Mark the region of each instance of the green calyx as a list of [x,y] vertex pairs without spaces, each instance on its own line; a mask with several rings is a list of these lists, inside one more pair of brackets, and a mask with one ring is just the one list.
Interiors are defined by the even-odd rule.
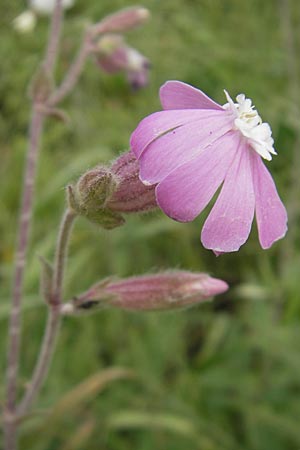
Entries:
[[90,221],[106,229],[112,229],[125,223],[125,221],[121,214],[111,210],[106,206],[109,200],[117,188],[119,183],[117,178],[108,168],[98,167],[87,172],[81,177],[75,186],[68,186],[67,191],[67,196],[69,207],[73,209],[77,214],[83,216]]

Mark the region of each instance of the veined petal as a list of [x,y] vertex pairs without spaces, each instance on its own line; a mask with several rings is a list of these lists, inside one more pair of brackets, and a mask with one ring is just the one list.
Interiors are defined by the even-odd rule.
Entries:
[[251,152],[252,171],[256,206],[255,205],[256,218],[260,243],[263,249],[267,249],[276,241],[284,237],[287,230],[287,213],[285,208],[278,195],[275,184],[269,172],[258,154]]
[[206,248],[214,250],[216,253],[237,251],[240,247],[247,239],[250,232],[254,214],[255,201],[249,150],[242,141],[239,147],[238,154],[241,156],[234,158],[233,163],[227,174],[220,194],[202,229],[201,240],[203,244]]
[[167,215],[176,220],[185,222],[193,220],[206,206],[216,191],[223,181],[235,155],[237,153],[239,144],[239,134],[232,132],[223,136],[210,146],[204,149],[200,155],[177,168],[172,172],[157,186],[156,191],[157,201],[160,207]]
[[171,80],[166,82],[160,89],[160,98],[162,106],[165,110],[184,109],[208,109],[223,110],[222,106],[221,106],[212,100],[205,94],[201,91],[185,83],[179,81],[175,81]]
[[151,184],[156,184],[168,175],[177,167],[197,156],[208,146],[210,146],[222,136],[232,129],[232,118],[225,112],[215,111],[209,115],[207,110],[199,119],[175,129],[153,141],[145,148],[140,158],[140,178],[144,183]]
[[[130,140],[130,146],[136,157],[139,158],[145,147],[162,135],[178,127],[203,117],[203,111],[195,109],[193,110],[187,109],[185,110],[179,110],[161,111],[151,114],[141,121],[132,134]],[[208,110],[205,115],[209,115]],[[215,110],[210,112],[214,114]]]

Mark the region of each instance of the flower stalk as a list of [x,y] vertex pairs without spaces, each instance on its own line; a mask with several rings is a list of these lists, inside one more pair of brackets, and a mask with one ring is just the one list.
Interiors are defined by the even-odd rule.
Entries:
[[51,107],[55,106],[61,102],[73,89],[77,83],[82,72],[87,58],[90,52],[90,39],[91,39],[89,30],[87,30],[77,54],[74,61],[71,65],[66,75],[61,84],[53,93],[50,97],[47,104]]
[[18,409],[18,415],[22,416],[28,411],[38,394],[47,375],[56,343],[61,321],[61,309],[62,295],[63,279],[65,263],[68,247],[69,240],[76,215],[72,210],[68,209],[65,213],[63,217],[58,238],[55,259],[53,278],[52,294],[48,302],[49,311],[46,328],[40,353],[38,357],[31,381],[23,399]]

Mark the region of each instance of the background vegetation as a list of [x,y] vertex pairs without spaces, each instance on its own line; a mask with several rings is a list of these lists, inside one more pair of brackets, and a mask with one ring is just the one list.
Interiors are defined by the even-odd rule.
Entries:
[[[110,160],[127,148],[130,134],[140,119],[159,108],[158,88],[166,79],[178,79],[198,86],[217,101],[224,103],[223,87],[233,95],[243,92],[252,99],[264,119],[271,123],[279,155],[269,165],[290,214],[290,229],[287,237],[265,252],[260,249],[254,229],[248,242],[238,253],[216,257],[201,247],[199,235],[205,214],[190,224],[177,224],[161,214],[130,218],[125,226],[110,233],[94,228],[82,219],[76,225],[70,250],[66,296],[71,296],[85,289],[94,281],[110,274],[125,276],[171,267],[206,271],[231,283],[231,290],[210,304],[182,312],[144,315],[107,310],[96,315],[65,319],[49,377],[32,417],[22,428],[23,450],[127,449],[152,450],[296,450],[300,448],[300,327],[300,274],[299,221],[299,147],[300,137],[298,60],[300,40],[300,8],[298,0],[162,0],[146,0],[144,5],[152,11],[152,21],[143,28],[130,33],[127,40],[152,60],[151,82],[147,89],[132,94],[122,75],[110,76],[100,73],[91,59],[77,89],[64,105],[72,120],[69,128],[51,118],[47,125],[40,164],[32,243],[26,281],[21,387],[25,385],[34,363],[44,325],[45,308],[38,294],[39,278],[38,254],[51,258],[59,219],[64,207],[64,186],[89,167]],[[0,183],[0,280],[1,286],[0,321],[1,373],[4,369],[9,296],[17,216],[29,111],[26,88],[42,54],[47,33],[47,20],[41,17],[33,34],[21,36],[12,30],[11,22],[26,6],[21,0],[1,1],[0,70],[0,124],[1,146]],[[127,0],[77,0],[75,7],[67,13],[58,76],[63,74],[79,44],[79,37],[87,20],[96,21],[108,13],[130,4]],[[108,370],[115,367],[132,368],[134,377],[122,376]]]

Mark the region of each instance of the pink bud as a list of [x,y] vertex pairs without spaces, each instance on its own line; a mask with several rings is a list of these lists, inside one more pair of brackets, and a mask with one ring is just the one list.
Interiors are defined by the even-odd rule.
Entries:
[[149,81],[149,71],[151,67],[149,60],[136,50],[127,46],[127,68],[126,73],[129,84],[133,90],[137,90],[144,87],[148,85]]
[[130,151],[121,155],[112,165],[110,171],[119,179],[119,184],[108,201],[106,206],[112,210],[122,213],[138,213],[152,210],[157,208],[157,204],[155,196],[155,186],[147,186],[142,183],[139,178],[139,164],[133,153]]
[[150,12],[146,8],[140,7],[131,7],[119,11],[106,17],[100,22],[93,26],[92,30],[94,35],[99,34],[115,32],[122,32],[130,30],[138,26],[143,24],[150,16]]
[[135,90],[144,87],[148,84],[150,65],[150,61],[135,49],[127,46],[122,36],[114,34],[109,34],[102,37],[94,47],[93,51],[95,55],[97,63],[102,70],[110,74],[124,71],[127,76],[128,81],[133,90]]
[[68,186],[68,199],[69,207],[78,214],[85,217],[90,221],[99,225],[107,229],[111,229],[123,225],[125,221],[121,214],[126,213],[140,213],[152,210],[157,208],[155,193],[155,186],[146,186],[139,180],[139,164],[132,152],[126,152],[119,157],[110,167],[100,166],[91,169],[82,175],[74,186]]
[[227,283],[221,280],[213,278],[204,273],[193,273],[185,271],[174,271],[158,274],[133,277],[118,281],[112,281],[108,280],[97,284],[93,286],[85,293],[73,300],[73,312],[78,312],[81,310],[107,306],[136,311],[167,310],[189,307],[208,300],[213,296],[227,291],[228,287]]

